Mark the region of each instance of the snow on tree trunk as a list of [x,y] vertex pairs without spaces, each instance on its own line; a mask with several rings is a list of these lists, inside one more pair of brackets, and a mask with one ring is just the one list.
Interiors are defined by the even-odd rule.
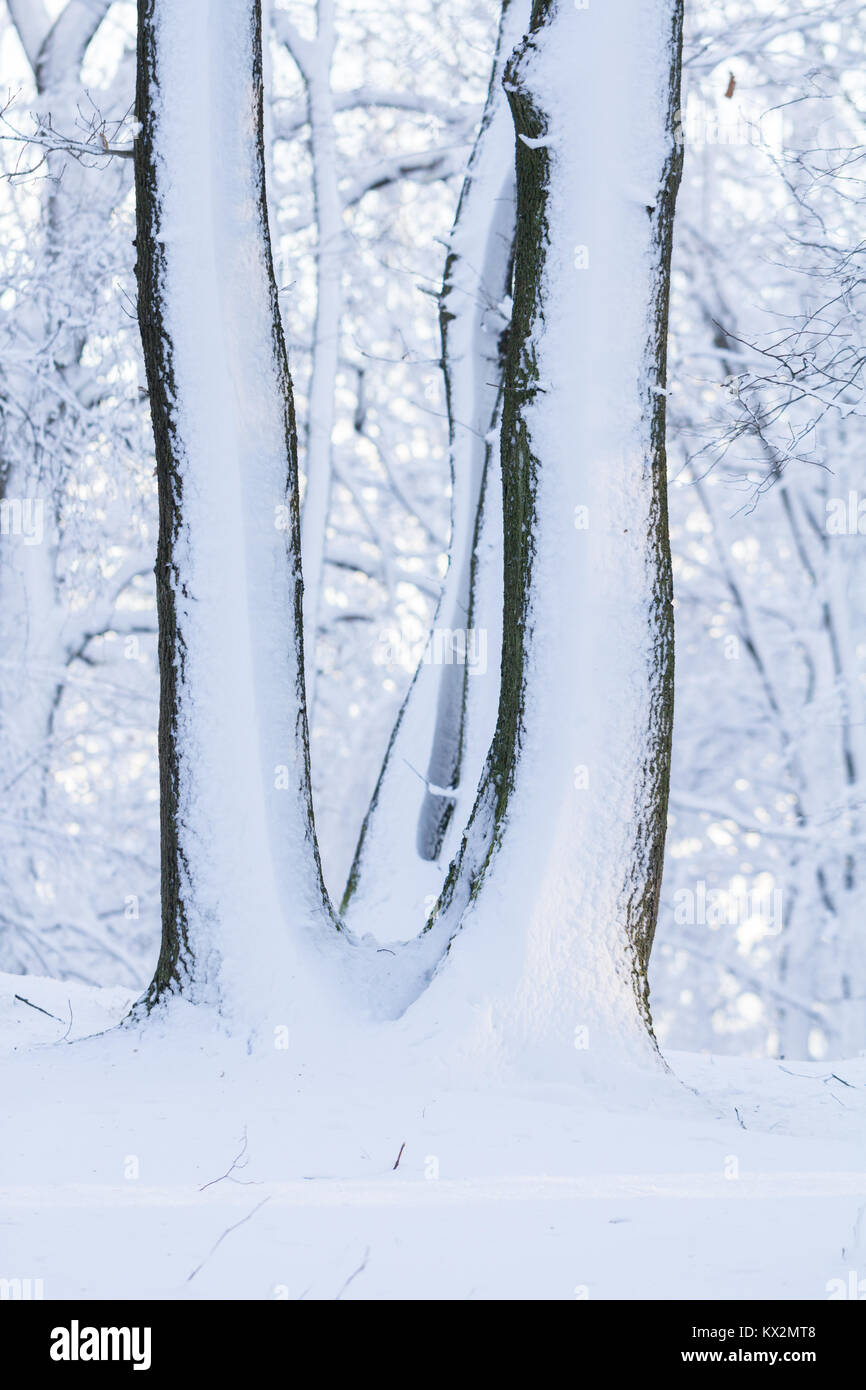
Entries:
[[333,0],[317,0],[315,39],[303,40],[286,21],[287,47],[299,68],[306,90],[314,191],[316,238],[316,308],[304,459],[306,482],[301,524],[302,553],[305,577],[304,606],[304,629],[306,653],[306,685],[309,710],[313,710],[317,672],[316,643],[324,573],[326,533],[333,479],[332,438],[335,420],[335,397],[339,360],[344,246],[342,202],[339,187],[331,69],[336,41],[336,15]]
[[654,932],[665,833],[672,712],[673,632],[665,473],[666,334],[672,221],[681,163],[672,128],[679,101],[681,6],[678,0],[613,0],[588,7],[536,0],[531,28],[505,72],[517,135],[518,216],[512,330],[506,374],[502,435],[505,547],[503,677],[497,730],[467,834],[430,926],[451,937],[450,950],[418,1011],[424,1018],[452,995],[466,1006],[480,1045],[569,1076],[584,1046],[602,1055],[645,1051],[650,1023],[645,970]]
[[163,941],[148,1004],[174,991],[249,1019],[264,1012],[265,1001],[309,993],[301,960],[312,937],[335,935],[321,880],[311,807],[304,687],[296,441],[292,394],[271,259],[264,182],[259,1],[140,0],[138,113],[141,129],[136,148],[139,309],[156,443],[160,514],[157,572],[161,687],[160,730]]
[[529,0],[505,0],[487,101],[464,183],[449,244],[440,309],[450,437],[452,520],[449,565],[429,640],[398,718],[363,826],[342,905],[349,921],[360,929],[376,932],[388,915],[388,903],[396,899],[411,920],[423,920],[438,895],[468,819],[495,727],[501,650],[502,532],[497,451],[491,445],[499,414],[514,235],[514,134],[502,83],[503,64],[528,24]]

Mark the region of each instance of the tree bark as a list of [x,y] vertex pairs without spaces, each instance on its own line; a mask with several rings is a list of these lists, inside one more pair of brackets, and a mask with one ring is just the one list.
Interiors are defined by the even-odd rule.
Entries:
[[139,0],[136,172],[139,315],[156,445],[160,524],[156,570],[159,625],[162,947],[146,1007],[173,993],[251,1015],[295,976],[300,943],[333,924],[322,882],[313,821],[303,669],[303,617],[295,415],[272,262],[266,207],[263,138],[261,22],[259,0],[222,0],[218,13],[204,0]]
[[326,535],[333,481],[332,441],[341,329],[343,254],[343,207],[339,188],[333,94],[331,89],[333,56],[336,42],[336,15],[333,0],[316,0],[316,38],[303,40],[283,14],[279,32],[304,81],[310,135],[316,234],[316,305],[305,444],[306,486],[301,518],[302,554],[306,578],[304,598],[307,701],[312,716],[317,678],[316,646],[325,568]]
[[672,227],[682,157],[673,137],[679,94],[682,14],[680,0],[615,0],[583,10],[556,0],[535,0],[530,31],[511,59],[505,80],[515,124],[518,213],[513,316],[504,394],[502,449],[505,550],[502,682],[497,730],[466,836],[428,927],[451,942],[430,999],[462,991],[487,1042],[522,1057],[544,1055],[545,1065],[574,1059],[577,1031],[584,1029],[595,1047],[637,1049],[651,1027],[646,970],[656,922],[666,821],[673,695],[672,587],[666,500],[665,425],[666,340]]
[[373,932],[385,909],[385,893],[395,895],[409,917],[421,922],[439,891],[468,820],[495,726],[500,666],[502,543],[498,449],[491,443],[499,419],[515,226],[512,124],[502,86],[503,65],[529,20],[528,0],[505,0],[487,100],[463,186],[450,239],[440,303],[442,357],[448,411],[452,496],[449,565],[427,646],[398,717],[362,829],[342,905],[349,921]]

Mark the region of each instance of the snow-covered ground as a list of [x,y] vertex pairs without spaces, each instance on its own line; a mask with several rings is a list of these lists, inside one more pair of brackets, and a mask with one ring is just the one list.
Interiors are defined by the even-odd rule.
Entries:
[[0,975],[0,1042],[5,1119],[0,1166],[0,1278],[42,1279],[44,1298],[454,1299],[828,1298],[866,1281],[865,1058],[830,1064],[735,1060],[676,1053],[667,1058],[673,1072],[581,1080],[582,1054],[575,1052],[575,1085],[461,1088],[461,1078],[393,1056],[391,1066],[360,1054],[326,1057],[316,1074],[277,1046],[253,1055],[210,1030],[209,1015],[189,1009],[169,1027],[104,1031],[124,1015],[130,995],[44,979]]

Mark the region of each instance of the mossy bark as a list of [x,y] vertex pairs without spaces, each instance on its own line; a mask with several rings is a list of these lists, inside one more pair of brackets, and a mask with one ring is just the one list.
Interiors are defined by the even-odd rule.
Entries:
[[[509,810],[524,737],[532,640],[532,605],[537,554],[537,499],[539,472],[546,464],[532,435],[528,418],[545,385],[539,380],[537,345],[545,333],[546,298],[555,291],[547,281],[550,230],[548,222],[551,159],[545,143],[549,121],[542,96],[531,92],[523,79],[524,66],[565,0],[536,0],[529,32],[507,66],[505,79],[516,135],[517,218],[512,319],[506,362],[501,440],[505,547],[504,570],[504,620],[499,718],[485,772],[464,841],[425,931],[448,924],[452,941],[467,906],[481,894],[486,874],[507,836]],[[665,440],[665,394],[670,266],[674,211],[682,164],[682,148],[673,138],[680,101],[682,3],[671,5],[670,72],[666,117],[671,152],[663,171],[657,201],[646,210],[652,224],[653,272],[644,355],[646,388],[641,412],[649,424],[649,463],[652,491],[646,550],[652,578],[647,614],[653,645],[649,711],[642,764],[636,775],[633,860],[625,867],[621,910],[637,1008],[651,1032],[647,970],[657,917],[666,829],[673,709],[674,660],[671,556],[668,528]]]
[[[421,859],[438,860],[455,811],[455,796],[438,794],[432,787],[457,788],[463,776],[468,706],[469,664],[466,660],[444,665],[440,681],[430,751],[426,766],[427,791],[418,817],[416,848]],[[454,372],[461,369],[453,360],[451,325],[459,314],[474,313],[475,305],[465,308],[465,289],[455,288],[460,273],[461,251],[452,249],[447,254],[439,300],[441,355],[448,418],[452,482],[458,425],[454,405]],[[458,238],[466,218],[479,217],[475,185],[478,165],[486,151],[487,134],[502,94],[500,87],[507,48],[503,43],[512,0],[505,0],[501,7],[497,41],[485,106],[455,213],[452,240]],[[369,838],[400,731],[421,670],[420,665],[399,712],[361,829],[341,905],[342,912],[349,909],[364,871]],[[478,549],[486,508],[500,504],[488,485],[492,447],[487,445],[485,465],[475,505],[471,558],[463,596],[463,611],[466,635],[474,631],[479,616],[477,599]],[[498,361],[490,366],[497,392],[488,427],[494,429],[500,411],[505,362],[502,341]],[[514,246],[510,246],[504,277],[487,287],[492,292],[509,292]],[[452,550],[450,564],[462,568],[466,557]],[[483,209],[490,227],[495,221],[493,209]],[[477,277],[486,268],[477,263],[471,267]],[[513,227],[508,228],[509,243],[513,237]],[[445,612],[440,604],[437,619]]]
[[[667,495],[666,414],[667,350],[673,234],[676,200],[682,174],[683,144],[675,138],[663,174],[658,199],[648,213],[652,220],[656,255],[655,278],[647,355],[654,368],[645,407],[650,419],[650,459],[653,483],[648,545],[654,562],[651,613],[655,636],[656,654],[651,711],[636,840],[636,858],[627,908],[627,925],[634,953],[634,984],[641,1010],[650,1026],[648,967],[657,922],[667,824],[674,703],[674,639],[673,586]],[[680,117],[683,22],[682,0],[673,7],[669,45],[671,57],[666,119],[669,131],[676,131]]]
[[546,200],[550,161],[545,148],[530,149],[520,137],[541,140],[548,129],[545,117],[519,85],[520,62],[552,5],[539,0],[533,10],[531,30],[509,61],[504,78],[515,127],[516,145],[517,227],[515,245],[511,325],[506,348],[501,444],[504,563],[503,629],[499,715],[496,730],[466,839],[451,869],[428,929],[439,914],[449,911],[457,893],[465,901],[474,897],[503,834],[515,766],[519,756],[525,697],[528,621],[533,575],[536,476],[538,465],[524,417],[539,389],[534,335],[543,323],[543,281],[548,243]]
[[[179,735],[179,711],[187,699],[186,645],[177,601],[190,599],[176,556],[184,526],[184,444],[178,426],[179,391],[171,336],[167,327],[168,248],[162,234],[163,208],[161,177],[180,179],[183,171],[167,169],[158,146],[159,104],[159,10],[164,0],[139,0],[136,107],[139,130],[135,145],[138,313],[154,434],[159,510],[156,576],[160,686],[159,733],[162,937],[159,958],[142,1006],[149,1009],[165,995],[188,991],[204,968],[190,934],[188,896],[194,876],[179,812],[183,760],[189,757]],[[308,729],[303,677],[303,590],[300,562],[300,524],[296,426],[292,386],[280,314],[269,234],[265,177],[261,16],[260,0],[249,0],[251,136],[257,203],[255,231],[269,302],[271,365],[285,450],[286,484],[280,503],[286,507],[289,562],[289,606],[285,614],[286,641],[296,644],[296,687],[285,691],[286,706],[296,710],[295,733],[299,754],[303,829],[324,908],[329,914],[315,834],[310,783]],[[209,138],[206,124],[201,139]]]
[[158,93],[155,0],[139,0],[137,61],[136,118],[140,128],[135,143],[136,230],[138,313],[154,435],[159,513],[159,524],[155,572],[158,622],[158,651],[160,682],[158,743],[160,796],[161,944],[156,970],[145,999],[148,1009],[166,993],[176,989],[193,965],[181,885],[183,858],[178,825],[179,773],[177,722],[178,688],[183,679],[184,647],[178,628],[175,595],[179,580],[172,556],[180,530],[183,505],[183,486],[178,464],[173,407],[176,397],[172,345],[164,324],[165,245],[160,239],[161,213],[155,144],[155,98]]

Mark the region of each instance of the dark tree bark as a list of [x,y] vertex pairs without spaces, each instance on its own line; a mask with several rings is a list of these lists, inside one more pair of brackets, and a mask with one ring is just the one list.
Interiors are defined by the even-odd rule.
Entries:
[[295,414],[269,241],[263,138],[261,20],[259,0],[223,0],[217,14],[202,0],[139,0],[136,171],[138,311],[153,421],[159,498],[159,533],[156,572],[159,627],[162,946],[146,1006],[173,992],[224,1003],[249,972],[247,1001],[274,971],[274,951],[284,947],[293,922],[329,919],[314,832],[303,672],[303,633]]
[[453,950],[470,930],[489,933],[489,951],[501,953],[504,984],[496,1006],[526,1047],[536,1031],[568,1047],[568,1031],[592,1016],[614,1033],[631,1031],[618,980],[631,979],[632,1014],[651,1030],[646,970],[656,922],[666,823],[673,700],[672,583],[666,500],[665,410],[666,345],[672,226],[682,156],[673,134],[679,104],[682,4],[673,0],[649,7],[623,0],[582,12],[556,0],[535,0],[530,30],[504,76],[516,130],[517,230],[512,323],[504,389],[502,456],[505,547],[502,679],[497,729],[471,822],[428,929],[446,936]]

